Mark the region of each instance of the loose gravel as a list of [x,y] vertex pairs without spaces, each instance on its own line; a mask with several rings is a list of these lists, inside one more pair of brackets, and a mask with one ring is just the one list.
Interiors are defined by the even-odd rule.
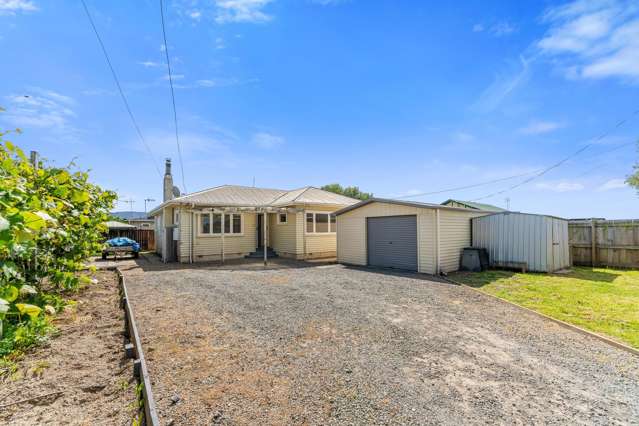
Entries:
[[146,354],[161,420],[169,424],[425,424],[543,423],[632,424],[639,418],[639,358],[463,287],[434,281],[426,276],[353,268],[338,265],[297,268],[285,263],[276,270],[197,268],[155,270],[136,267],[127,269],[127,283]]

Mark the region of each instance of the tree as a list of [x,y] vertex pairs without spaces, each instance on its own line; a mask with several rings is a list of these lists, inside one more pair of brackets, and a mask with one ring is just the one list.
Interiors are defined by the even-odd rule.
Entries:
[[362,200],[366,200],[373,197],[373,193],[368,193],[360,191],[359,187],[355,186],[342,187],[339,183],[333,183],[322,186],[321,189],[327,191],[343,195],[349,197]]
[[628,176],[626,180],[627,184],[633,187],[638,191],[639,191],[639,163],[635,165],[634,164],[633,170],[634,168],[634,173]]
[[[70,169],[74,164],[64,168],[48,166],[44,161],[34,167],[21,149],[4,139],[6,132],[0,132],[0,356],[33,344],[51,328],[48,318],[64,305],[63,295],[70,290],[75,290],[83,283],[91,283],[90,277],[85,273],[87,259],[102,248],[103,241],[104,223],[113,205],[116,195],[89,182],[87,173]],[[3,319],[6,326],[3,334],[2,326]]]

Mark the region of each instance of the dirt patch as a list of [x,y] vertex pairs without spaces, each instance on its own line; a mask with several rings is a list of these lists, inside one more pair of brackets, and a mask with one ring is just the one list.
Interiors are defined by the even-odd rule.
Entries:
[[[18,369],[14,375],[2,378],[0,389],[0,422],[14,425],[57,424],[92,425],[100,424],[119,425],[130,424],[136,413],[135,379],[132,374],[132,362],[125,358],[123,348],[123,333],[124,323],[123,312],[119,305],[117,278],[114,273],[105,271],[96,273],[97,283],[84,288],[74,299],[78,302],[76,306],[59,315],[53,322],[59,332],[48,343],[26,354],[18,363]],[[45,396],[28,402],[17,402],[37,396]]]

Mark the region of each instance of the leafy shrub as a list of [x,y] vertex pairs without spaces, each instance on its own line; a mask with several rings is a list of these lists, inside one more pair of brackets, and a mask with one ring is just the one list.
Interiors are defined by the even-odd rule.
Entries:
[[82,271],[86,269],[86,260],[102,247],[104,224],[115,199],[115,194],[90,183],[86,172],[72,170],[73,164],[63,168],[47,166],[44,162],[34,166],[26,157],[23,151],[5,139],[7,132],[0,132],[0,338],[0,357],[14,349],[24,349],[36,343],[51,330],[47,317],[64,307],[64,301],[59,292],[66,290],[76,290],[80,285],[91,281]]

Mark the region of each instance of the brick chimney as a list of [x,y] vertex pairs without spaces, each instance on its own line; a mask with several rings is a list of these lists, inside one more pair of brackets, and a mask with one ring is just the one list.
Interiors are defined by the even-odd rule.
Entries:
[[171,171],[171,159],[167,157],[165,164],[165,173],[163,183],[163,201],[165,202],[174,198],[173,193],[173,181]]

